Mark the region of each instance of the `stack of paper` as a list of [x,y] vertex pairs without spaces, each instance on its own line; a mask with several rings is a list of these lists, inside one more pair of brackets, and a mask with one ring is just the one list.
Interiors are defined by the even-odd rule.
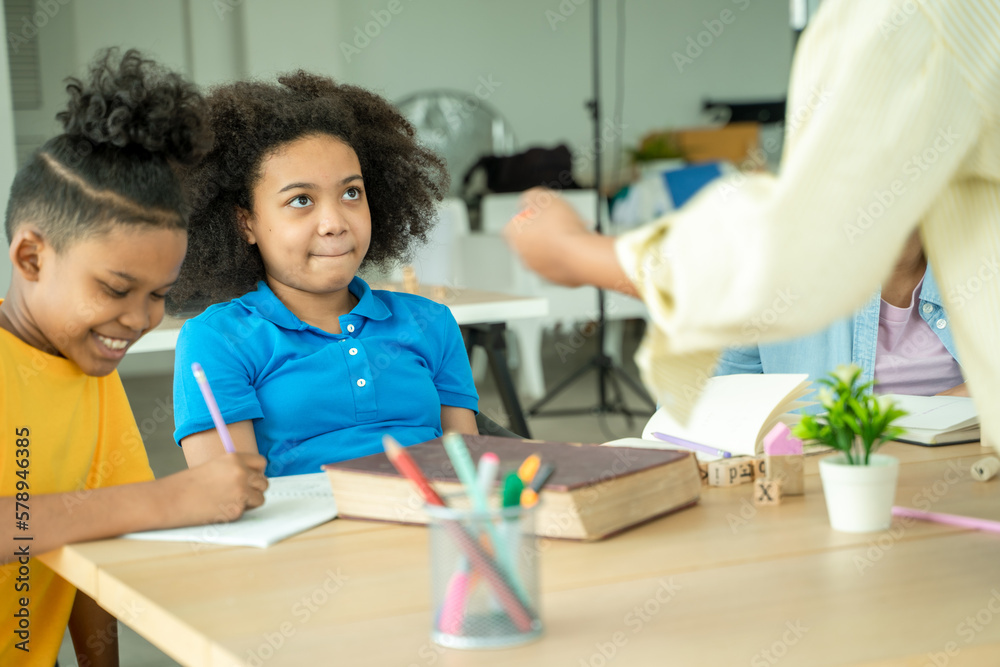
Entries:
[[898,407],[910,413],[894,423],[899,426],[905,428],[907,432],[899,438],[900,441],[933,446],[938,445],[980,441],[981,435],[979,417],[971,398],[951,396],[917,396],[889,394]]
[[337,516],[337,509],[326,473],[321,473],[269,478],[269,487],[265,492],[265,501],[262,506],[245,512],[236,522],[132,533],[123,536],[132,539],[162,541],[184,541],[224,545],[266,547],[286,538],[331,520]]

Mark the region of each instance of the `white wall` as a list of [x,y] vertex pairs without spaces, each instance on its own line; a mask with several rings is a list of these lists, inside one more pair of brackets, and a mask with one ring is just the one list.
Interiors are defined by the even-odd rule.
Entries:
[[75,19],[74,33],[77,67],[82,68],[100,48],[112,46],[139,48],[169,67],[185,71],[187,66],[187,43],[184,8],[185,0],[73,0]]
[[[373,88],[395,101],[417,90],[441,87],[474,92],[481,77],[499,84],[486,100],[512,124],[520,147],[564,141],[581,151],[591,142],[592,129],[584,101],[591,98],[591,5],[580,0],[509,0],[505,2],[454,0],[418,3],[402,0],[402,8],[358,54],[341,55],[348,81]],[[782,98],[786,93],[792,50],[788,3],[776,0],[620,0],[625,2],[625,92],[622,136],[627,147],[651,129],[701,124],[700,108],[703,97],[746,99]],[[607,120],[613,118],[618,1],[601,2],[602,116]],[[344,4],[345,23],[332,37],[353,47],[358,29],[364,30],[388,5],[388,0],[360,0]],[[674,52],[686,57],[690,37],[694,42],[692,63],[675,63]]]
[[[591,96],[591,5],[584,0],[299,0],[73,0],[40,33],[46,93],[46,113],[30,118],[18,114],[17,133],[51,134],[52,100],[61,103],[61,77],[80,70],[100,46],[138,46],[205,86],[247,75],[270,78],[276,73],[301,67],[376,90],[393,101],[425,89],[452,88],[473,95],[477,89],[513,125],[519,148],[568,142],[576,152],[586,151],[592,136],[589,114],[583,105]],[[788,2],[781,0],[603,0],[602,6],[602,115],[610,123],[614,112],[617,17],[620,2],[625,6],[625,88],[622,142],[626,149],[651,129],[702,124],[700,105],[705,97],[737,99],[781,98],[786,93],[792,47]],[[693,59],[678,63],[674,54]]]
[[343,60],[334,37],[341,31],[343,9],[355,0],[246,0],[242,4],[245,19],[246,71],[253,76],[271,78],[276,74],[301,68],[341,79],[343,75]]
[[[36,147],[58,132],[61,127],[54,117],[66,104],[64,78],[78,73],[74,29],[74,3],[63,5],[56,3],[57,12],[40,28],[35,38],[38,42],[39,66],[41,81],[41,108],[34,110],[20,110],[15,112],[15,128],[20,142],[31,148]],[[4,185],[3,190],[5,198],[9,188]],[[8,75],[8,68],[4,64],[4,75]],[[6,63],[6,51],[4,57]]]
[[244,45],[244,8],[238,4],[215,3],[204,0],[187,0],[191,68],[188,73],[194,81],[203,86],[211,86],[242,77],[246,70],[246,53]]
[[[0,211],[5,212],[9,193],[9,186],[15,173],[15,141],[14,120],[11,97],[7,49],[0,49],[0,99]],[[8,256],[8,246],[5,242],[0,245],[0,295],[5,295],[9,287],[12,268]],[[0,11],[0,34],[6,35],[5,17]],[[7,240],[4,232],[2,237]]]

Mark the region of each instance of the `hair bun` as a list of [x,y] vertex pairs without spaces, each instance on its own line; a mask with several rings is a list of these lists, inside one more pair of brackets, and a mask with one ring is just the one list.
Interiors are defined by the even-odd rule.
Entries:
[[71,78],[66,81],[70,98],[67,108],[55,116],[63,123],[65,134],[73,138],[85,138],[96,146],[109,144],[119,148],[138,147],[180,163],[189,164],[201,158],[211,147],[212,136],[207,117],[207,104],[195,86],[179,75],[142,56],[136,49],[130,49],[119,58],[117,48],[100,51],[90,68],[88,81]]

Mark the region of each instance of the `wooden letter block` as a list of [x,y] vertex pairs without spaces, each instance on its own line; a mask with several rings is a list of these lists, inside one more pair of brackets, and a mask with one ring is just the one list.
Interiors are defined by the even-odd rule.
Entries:
[[723,459],[708,463],[708,484],[712,486],[733,486],[753,482],[753,466],[752,459],[746,458],[737,459]]
[[695,459],[698,467],[702,485],[709,485],[709,462],[702,461]]
[[739,464],[726,459],[722,459],[708,463],[708,483],[712,486],[732,486],[740,484],[739,477]]
[[777,505],[781,503],[782,491],[782,483],[778,480],[773,480],[759,479],[754,482],[754,490],[753,497],[754,505],[763,506]]
[[777,455],[766,457],[767,480],[777,480],[781,482],[782,493],[787,496],[804,494],[803,464],[804,465],[803,455]]
[[766,479],[766,456],[759,456],[751,459],[753,466],[754,479]]
[[735,460],[738,467],[738,484],[751,483],[754,481],[754,459],[748,457],[744,457]]

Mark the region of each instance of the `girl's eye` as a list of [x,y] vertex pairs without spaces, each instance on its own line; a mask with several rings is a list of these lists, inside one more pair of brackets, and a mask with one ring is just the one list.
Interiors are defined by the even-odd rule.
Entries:
[[149,296],[155,300],[163,300],[166,298],[166,294],[161,294],[153,293]]
[[309,196],[305,195],[299,195],[292,199],[289,203],[289,205],[295,208],[303,208],[309,206],[312,202]]
[[128,295],[128,291],[122,291],[116,290],[109,285],[101,283],[108,294],[114,298],[123,298]]
[[361,198],[362,193],[360,189],[356,187],[350,187],[345,193],[344,198],[350,200],[357,200]]

